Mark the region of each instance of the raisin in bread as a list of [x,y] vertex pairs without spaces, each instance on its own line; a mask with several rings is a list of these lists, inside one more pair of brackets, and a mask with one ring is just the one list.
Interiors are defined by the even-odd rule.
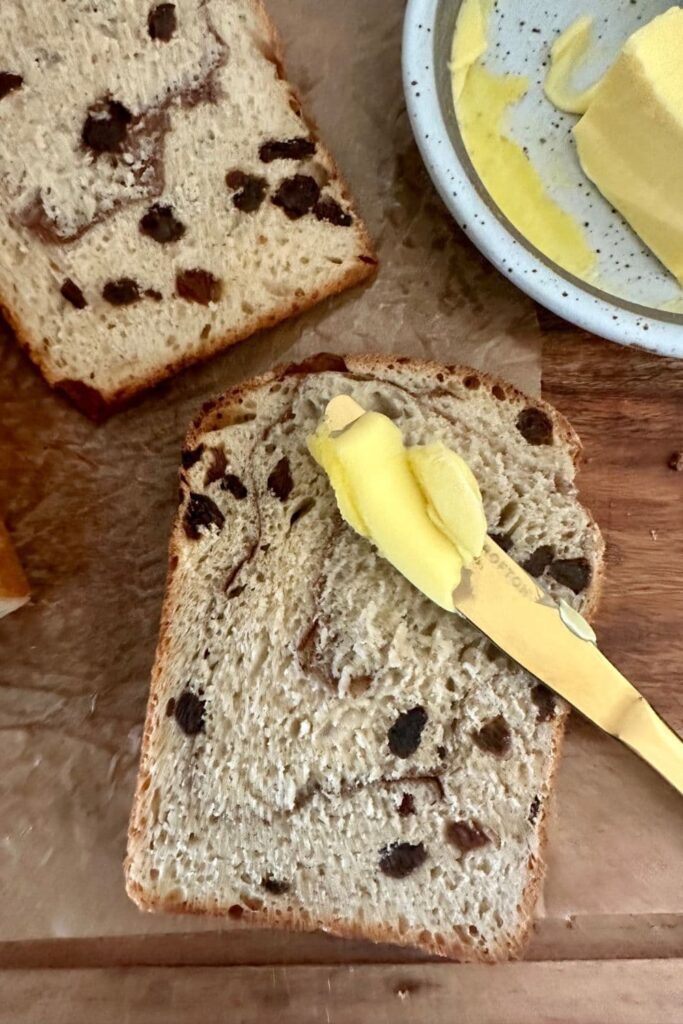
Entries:
[[284,78],[278,41],[259,0],[177,0],[173,4],[134,0],[111,3],[76,0],[41,5],[29,0],[3,2],[0,68],[0,304],[23,345],[51,384],[60,386],[87,412],[99,417],[135,393],[170,374],[369,276],[375,263],[372,247],[328,152],[304,120],[296,94]]
[[599,531],[577,497],[573,470],[580,443],[568,424],[548,406],[473,371],[397,358],[327,356],[274,372],[208,404],[192,429],[182,456],[180,513],[172,536],[168,588],[147,716],[137,793],[130,826],[126,881],[130,896],[144,909],[239,915],[245,920],[411,944],[459,959],[494,960],[518,953],[527,932],[541,877],[546,810],[567,707],[499,652],[466,621],[437,607],[410,586],[374,548],[342,522],[328,481],[305,445],[332,397],[342,392],[397,421],[409,445],[441,440],[464,455],[480,481],[490,532],[553,592],[589,616],[596,604],[603,550]]
[[0,519],[0,618],[18,609],[28,602],[30,598],[29,586],[21,565],[12,545],[11,539],[4,525]]

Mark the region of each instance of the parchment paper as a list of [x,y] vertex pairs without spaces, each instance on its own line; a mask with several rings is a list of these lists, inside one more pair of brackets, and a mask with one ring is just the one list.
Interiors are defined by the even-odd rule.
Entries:
[[0,940],[217,928],[220,924],[141,915],[125,897],[121,864],[165,576],[167,539],[175,505],[179,450],[188,423],[203,401],[252,373],[289,358],[322,349],[344,351],[383,350],[463,362],[497,371],[533,393],[540,384],[540,341],[532,304],[484,262],[447,216],[425,174],[409,131],[400,84],[400,33],[404,5],[397,0],[272,0],[268,4],[285,37],[289,70],[348,179],[378,244],[383,268],[370,287],[347,294],[280,328],[251,340],[204,367],[184,374],[136,407],[97,429],[46,387],[11,341],[0,341],[0,513],[6,516],[33,587],[34,605],[0,622]]

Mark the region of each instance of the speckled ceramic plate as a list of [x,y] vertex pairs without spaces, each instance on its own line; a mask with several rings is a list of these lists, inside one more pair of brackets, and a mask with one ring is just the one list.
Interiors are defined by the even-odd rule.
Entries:
[[576,83],[587,84],[607,68],[627,37],[640,25],[672,5],[664,0],[603,0],[598,4],[585,0],[498,0],[490,19],[489,48],[483,62],[495,73],[525,74],[531,85],[524,99],[511,112],[507,130],[520,145],[525,146],[554,199],[586,227],[589,244],[599,253],[598,287],[587,284],[558,267],[521,236],[495,205],[478,178],[463,145],[453,107],[448,63],[460,0],[408,0],[405,18],[403,46],[404,89],[414,133],[430,175],[453,216],[489,260],[528,294],[554,312],[581,327],[622,344],[636,345],[664,354],[683,358],[683,314],[683,290],[585,177],[579,165],[570,130],[577,118],[557,112],[544,96],[542,84],[550,45],[560,32],[581,14],[595,14],[596,47]]

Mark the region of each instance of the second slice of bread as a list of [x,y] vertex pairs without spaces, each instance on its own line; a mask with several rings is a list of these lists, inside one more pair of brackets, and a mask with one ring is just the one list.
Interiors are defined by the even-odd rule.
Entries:
[[496,960],[518,953],[527,933],[542,873],[545,817],[567,709],[465,621],[431,604],[340,519],[329,483],[305,448],[330,398],[342,392],[396,420],[409,444],[441,440],[465,456],[480,482],[490,532],[554,593],[589,615],[595,606],[602,567],[601,534],[578,499],[573,476],[580,443],[565,420],[546,405],[473,371],[401,359],[327,356],[307,361],[252,382],[207,406],[190,433],[183,457],[180,509],[172,540],[168,588],[150,697],[136,799],[130,826],[127,877],[129,895],[145,909],[237,915],[246,920],[417,945],[432,953],[472,960]]
[[376,265],[372,245],[331,156],[303,116],[300,100],[284,76],[278,39],[259,0],[178,0],[172,5],[135,0],[99,4],[62,0],[57,3],[4,5],[0,63],[0,307],[20,341],[51,384],[61,387],[84,410],[98,419],[136,393],[172,373],[368,277]]

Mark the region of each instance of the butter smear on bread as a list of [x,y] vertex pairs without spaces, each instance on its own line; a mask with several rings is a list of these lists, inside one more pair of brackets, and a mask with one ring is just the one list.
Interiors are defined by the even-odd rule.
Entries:
[[329,402],[324,420],[308,442],[311,454],[326,473],[333,488],[342,518],[356,531],[373,542],[381,554],[415,586],[442,608],[454,612],[453,592],[460,582],[462,570],[482,554],[487,527],[479,486],[465,460],[440,442],[406,447],[400,430],[385,414],[365,410],[348,396],[341,395]]

